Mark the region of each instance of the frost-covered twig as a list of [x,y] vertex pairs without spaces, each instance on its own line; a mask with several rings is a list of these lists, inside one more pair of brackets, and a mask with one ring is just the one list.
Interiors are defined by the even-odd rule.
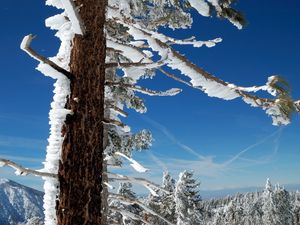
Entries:
[[120,68],[135,67],[139,67],[151,69],[153,68],[157,68],[163,66],[166,62],[166,60],[161,60],[161,61],[149,63],[137,62],[130,62],[126,63],[118,62],[114,62],[106,63],[105,66],[107,68],[116,67]]
[[36,36],[33,36],[32,34],[28,34],[30,35],[25,36],[22,41],[20,47],[20,48],[28,54],[33,58],[40,62],[44,63],[48,65],[57,71],[64,75],[69,79],[71,80],[73,79],[73,75],[68,71],[62,68],[52,61],[48,59],[41,55],[40,55],[31,48],[30,45],[32,41]]
[[135,91],[152,96],[173,96],[179,94],[182,90],[177,88],[173,88],[166,91],[158,91],[152,90],[136,85],[126,83],[106,81],[106,84],[114,86],[120,86],[132,89]]
[[109,172],[107,173],[109,176],[109,180],[111,180],[128,181],[132,183],[136,183],[144,186],[148,188],[149,187],[151,187],[155,189],[161,190],[162,192],[169,193],[169,192],[160,186],[144,178],[136,177],[127,176],[119,174]]
[[31,174],[37,176],[46,177],[57,178],[57,175],[55,174],[45,172],[41,172],[39,171],[26,168],[10,160],[0,158],[0,167],[4,166],[8,166],[16,170],[15,174],[16,173],[18,175],[27,176],[25,175]]
[[159,214],[155,212],[151,209],[138,200],[129,198],[119,194],[109,193],[109,198],[118,200],[123,203],[133,205],[131,204],[136,204],[143,208],[144,210],[153,215],[156,216],[164,221],[170,225],[176,225],[174,224]]
[[127,210],[121,209],[116,207],[110,206],[109,209],[113,211],[121,213],[123,217],[125,216],[137,221],[140,221],[147,225],[152,225],[149,223],[140,216],[131,212],[130,212]]

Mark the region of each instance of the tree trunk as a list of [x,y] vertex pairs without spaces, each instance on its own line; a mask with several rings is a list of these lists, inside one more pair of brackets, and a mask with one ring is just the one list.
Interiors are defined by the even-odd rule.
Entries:
[[76,35],[73,41],[73,45],[70,62],[70,72],[75,76],[71,83],[71,95],[68,100],[66,107],[75,113],[67,117],[65,125],[63,129],[64,141],[62,148],[62,153],[59,171],[60,194],[57,206],[57,216],[59,225],[106,225],[106,215],[102,212],[102,208],[106,206],[106,199],[101,197],[102,188],[103,154],[103,134],[104,98],[105,62],[106,48],[106,43],[104,31],[106,0],[76,0],[76,5],[80,6],[79,11],[82,20],[86,30],[85,36]]

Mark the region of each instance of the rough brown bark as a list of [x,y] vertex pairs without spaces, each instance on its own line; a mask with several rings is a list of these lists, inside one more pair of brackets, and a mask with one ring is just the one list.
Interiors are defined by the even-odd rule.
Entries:
[[76,0],[76,5],[80,7],[80,15],[86,29],[85,36],[76,35],[73,41],[70,64],[70,72],[75,76],[71,83],[71,94],[66,107],[73,110],[74,114],[67,117],[63,132],[65,139],[62,148],[62,155],[59,170],[60,193],[59,200],[57,204],[57,216],[59,225],[102,225],[106,224],[105,219],[101,210],[105,205],[105,198],[101,199],[102,185],[102,179],[101,175],[103,167],[103,130],[104,102],[104,89],[105,67],[106,44],[104,31],[106,0]]

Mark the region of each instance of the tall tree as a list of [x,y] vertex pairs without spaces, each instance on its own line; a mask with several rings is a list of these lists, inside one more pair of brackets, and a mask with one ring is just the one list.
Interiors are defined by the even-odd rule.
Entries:
[[185,171],[179,174],[179,178],[176,184],[175,193],[175,198],[176,210],[175,210],[177,218],[177,225],[184,225],[205,224],[202,217],[200,205],[201,197],[199,193],[199,184],[193,177],[193,173],[191,172]]
[[103,139],[104,101],[105,63],[106,51],[106,39],[104,33],[105,16],[107,1],[81,0],[77,0],[75,5],[83,5],[80,10],[80,17],[84,26],[84,36],[76,34],[72,41],[73,45],[70,57],[70,72],[73,77],[70,83],[70,89],[71,93],[65,108],[72,110],[72,115],[67,116],[63,130],[64,139],[62,147],[61,158],[59,166],[58,178],[60,186],[59,197],[57,208],[57,214],[58,224],[82,225],[85,224],[104,224],[101,220],[105,218],[102,214],[103,203],[101,198],[102,186],[102,178],[101,174],[103,163]]
[[282,187],[278,186],[276,186],[274,193],[275,215],[276,223],[273,224],[280,225],[293,225],[294,223],[293,219],[292,206],[290,196],[290,194]]

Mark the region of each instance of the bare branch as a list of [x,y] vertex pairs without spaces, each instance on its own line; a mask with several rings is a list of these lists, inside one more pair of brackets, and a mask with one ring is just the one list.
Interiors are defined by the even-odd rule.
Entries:
[[159,214],[155,212],[151,209],[145,205],[141,202],[135,199],[131,199],[119,194],[109,193],[109,198],[119,200],[121,202],[125,204],[129,204],[131,205],[136,204],[143,208],[144,210],[153,215],[156,216],[164,221],[170,225],[176,225],[174,224]]
[[41,55],[40,55],[31,48],[30,45],[32,41],[36,36],[34,36],[31,34],[28,35],[24,37],[20,46],[20,48],[33,58],[40,62],[47,64],[57,71],[64,75],[69,79],[71,80],[74,79],[74,76],[68,71],[62,68],[52,61],[48,59]]
[[3,166],[8,166],[14,169],[18,172],[19,175],[23,175],[24,176],[30,174],[43,177],[47,177],[56,178],[58,177],[57,174],[48,173],[46,172],[42,172],[26,168],[10,160],[0,158],[0,167]]
[[110,206],[109,209],[113,211],[121,213],[123,217],[124,215],[128,217],[129,217],[134,220],[143,222],[145,224],[150,225],[152,224],[150,224],[140,216],[130,212],[127,210],[121,209],[116,207]]
[[151,96],[173,96],[181,92],[182,90],[177,88],[173,88],[166,91],[157,91],[148,89],[140,86],[127,83],[120,82],[106,81],[107,86],[108,85],[115,86],[120,86],[129,88],[142,93],[145,94],[147,94]]
[[127,126],[121,122],[120,121],[108,118],[104,118],[103,122],[107,124],[112,124],[116,126],[122,127],[123,128]]
[[116,106],[111,103],[106,103],[106,107],[107,107],[114,110],[122,115],[122,116],[127,117],[128,115],[128,113]]
[[149,187],[154,187],[152,188],[160,190],[168,194],[171,193],[166,190],[158,185],[152,182],[147,180],[147,179],[136,177],[132,177],[119,174],[108,172],[106,173],[110,176],[109,179],[110,180],[128,181],[132,183],[136,183],[145,186],[146,188]]
[[168,72],[167,72],[161,68],[158,68],[159,71],[170,78],[171,78],[188,86],[193,87],[193,85],[191,83],[184,80],[180,78],[179,78],[176,76]]

